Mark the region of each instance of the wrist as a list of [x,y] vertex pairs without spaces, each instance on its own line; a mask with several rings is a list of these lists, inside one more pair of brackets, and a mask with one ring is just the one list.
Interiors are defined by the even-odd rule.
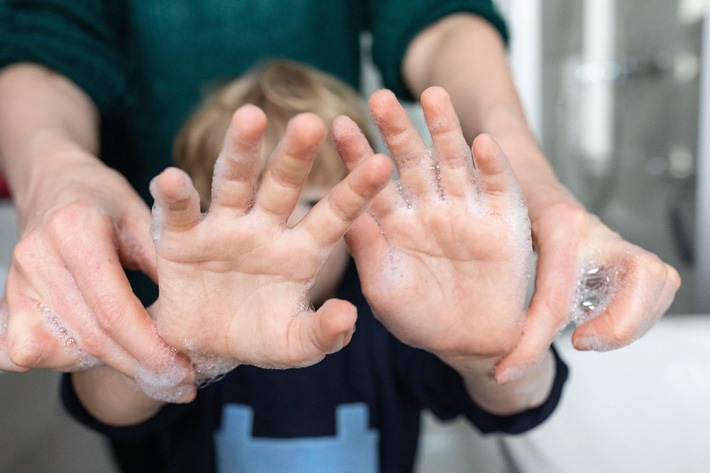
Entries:
[[20,216],[21,221],[25,221],[33,214],[41,212],[43,205],[52,206],[56,205],[59,193],[52,193],[51,188],[59,190],[67,186],[61,185],[55,187],[60,176],[74,181],[79,178],[75,169],[80,166],[95,165],[99,163],[97,158],[88,153],[75,144],[60,135],[49,132],[41,132],[34,135],[25,145],[19,154],[14,156],[14,161],[18,165],[9,165],[6,174],[8,183],[13,192],[13,200]]
[[481,407],[489,412],[499,415],[508,415],[534,408],[543,404],[548,398],[554,383],[556,373],[554,356],[549,349],[544,358],[534,366],[527,368],[524,373],[517,373],[512,381],[502,384],[498,383],[493,376],[492,368],[486,372],[481,372],[476,369],[459,371],[464,381],[467,390],[472,399]]

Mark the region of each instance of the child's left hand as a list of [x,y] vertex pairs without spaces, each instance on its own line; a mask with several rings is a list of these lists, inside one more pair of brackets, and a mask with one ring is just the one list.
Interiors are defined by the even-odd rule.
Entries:
[[[422,94],[421,101],[433,143],[431,149],[424,143],[393,94],[387,91],[375,92],[370,101],[371,112],[398,168],[399,178],[376,197],[370,212],[359,217],[346,236],[359,271],[364,292],[376,315],[391,332],[403,342],[432,352],[451,364],[480,364],[482,372],[488,372],[500,358],[515,346],[523,329],[525,296],[532,252],[527,211],[512,170],[501,150],[489,136],[480,136],[473,143],[473,159],[448,96],[442,88],[430,88]],[[333,128],[336,144],[348,167],[353,167],[373,152],[352,121],[340,117]]]

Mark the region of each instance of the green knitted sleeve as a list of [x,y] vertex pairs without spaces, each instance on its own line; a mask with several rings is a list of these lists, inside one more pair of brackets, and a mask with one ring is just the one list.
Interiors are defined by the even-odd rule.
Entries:
[[19,62],[28,62],[41,64],[69,78],[90,96],[100,111],[104,112],[117,105],[123,86],[123,67],[117,44],[117,33],[120,20],[120,1],[75,0],[4,0],[0,2],[0,67]]

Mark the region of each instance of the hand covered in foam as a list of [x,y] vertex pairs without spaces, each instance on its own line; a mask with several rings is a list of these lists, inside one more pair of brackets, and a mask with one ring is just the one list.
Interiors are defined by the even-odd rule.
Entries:
[[[523,329],[525,294],[529,276],[532,251],[527,211],[512,170],[501,150],[490,137],[483,135],[474,140],[473,149],[466,143],[449,97],[443,89],[433,87],[420,96],[426,122],[432,138],[432,147],[426,145],[391,92],[379,90],[370,100],[371,112],[397,166],[399,177],[375,199],[370,213],[361,215],[346,236],[359,271],[365,294],[378,317],[393,334],[405,343],[433,352],[452,365],[462,360],[479,362],[483,373],[488,373],[497,360],[515,346]],[[352,122],[342,118],[332,127],[339,152],[351,168],[373,153]]]
[[508,381],[535,365],[543,357],[551,343],[570,322],[578,325],[571,338],[576,349],[606,351],[628,345],[648,331],[669,307],[680,284],[680,278],[676,270],[651,253],[626,241],[607,227],[596,217],[586,212],[581,206],[565,203],[546,207],[533,220],[533,235],[539,255],[534,293],[529,306],[525,333],[519,344],[496,368],[500,381]]
[[160,295],[150,312],[156,320],[159,333],[170,345],[189,355],[197,367],[198,380],[205,380],[241,364],[275,368],[311,365],[347,344],[354,329],[356,310],[348,301],[329,299],[315,313],[310,306],[309,289],[331,249],[390,179],[393,166],[385,156],[373,156],[356,167],[296,225],[289,227],[287,221],[295,207],[315,154],[325,134],[323,122],[313,114],[302,114],[293,119],[263,174],[259,151],[266,125],[266,117],[260,109],[247,104],[235,113],[214,173],[211,206],[206,214],[200,214],[198,196],[188,176],[178,169],[167,169],[152,182],[151,191],[154,197],[154,238],[157,252]]

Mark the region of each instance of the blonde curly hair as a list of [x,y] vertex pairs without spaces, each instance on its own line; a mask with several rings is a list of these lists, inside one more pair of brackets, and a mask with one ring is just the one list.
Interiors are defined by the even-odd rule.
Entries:
[[[173,154],[176,165],[190,174],[205,208],[209,205],[213,168],[222,144],[233,113],[240,106],[249,103],[260,107],[267,115],[267,128],[261,152],[262,164],[266,161],[284,133],[289,119],[302,112],[311,112],[321,117],[329,130],[333,120],[340,115],[347,115],[359,126],[370,142],[369,122],[365,104],[356,91],[335,77],[302,64],[284,60],[273,60],[258,65],[242,76],[218,88],[209,95],[185,123],[179,132],[174,143]],[[329,135],[315,160],[306,185],[331,187],[343,178],[347,173]]]

